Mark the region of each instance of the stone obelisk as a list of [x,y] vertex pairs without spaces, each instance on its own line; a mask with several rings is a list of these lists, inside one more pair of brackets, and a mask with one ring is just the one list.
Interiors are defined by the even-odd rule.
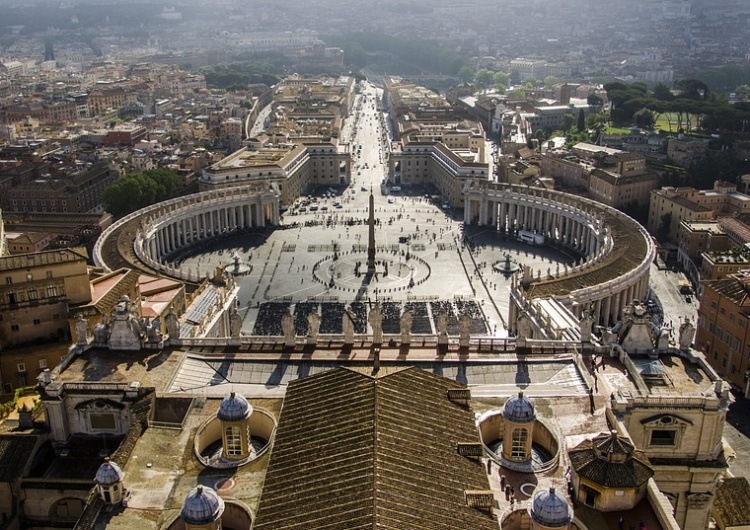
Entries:
[[372,187],[369,199],[369,210],[368,229],[367,272],[368,275],[372,275],[376,272],[375,259],[375,228],[374,205],[374,196],[373,197]]

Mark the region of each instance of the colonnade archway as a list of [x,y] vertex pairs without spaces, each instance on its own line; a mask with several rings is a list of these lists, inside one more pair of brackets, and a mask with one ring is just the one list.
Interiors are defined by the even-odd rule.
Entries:
[[133,249],[138,259],[149,268],[187,281],[200,281],[196,273],[181,271],[170,264],[169,256],[180,250],[209,239],[233,232],[275,225],[279,224],[279,198],[277,193],[260,187],[242,186],[242,187],[214,190],[169,200],[139,210],[123,218],[108,228],[97,241],[94,251],[94,261],[99,266],[108,268],[102,249],[113,244],[117,234],[126,226],[136,225]]
[[649,269],[656,252],[651,237],[640,224],[618,210],[592,200],[560,192],[499,183],[476,182],[467,189],[465,200],[464,223],[490,227],[508,238],[536,237],[541,241],[574,251],[583,257],[574,267],[553,275],[529,272],[511,288],[509,327],[515,333],[515,323],[519,313],[528,309],[534,299],[553,296],[570,310],[579,319],[586,310],[597,325],[611,325],[622,317],[622,308],[634,299],[644,299],[648,291]]

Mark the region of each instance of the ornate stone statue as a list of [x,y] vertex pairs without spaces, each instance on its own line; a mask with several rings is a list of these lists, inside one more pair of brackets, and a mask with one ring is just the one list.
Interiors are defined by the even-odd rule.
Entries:
[[235,307],[232,307],[229,317],[230,337],[233,338],[239,338],[242,324],[242,318]]
[[295,344],[295,336],[294,321],[293,317],[288,308],[281,318],[281,325],[284,338],[284,345],[288,347],[293,347]]
[[80,346],[86,345],[88,341],[88,322],[82,314],[79,314],[75,329],[76,329],[76,344]]
[[466,313],[464,313],[459,316],[458,326],[459,324],[459,347],[468,347],[470,344],[470,332],[472,321],[471,317]]
[[448,324],[448,315],[444,312],[440,312],[437,317],[438,344],[441,345],[448,344],[448,330],[447,332]]
[[177,316],[171,308],[169,312],[165,317],[166,321],[166,326],[168,335],[171,340],[175,340],[179,339],[180,333],[180,324],[179,320]]
[[413,323],[413,314],[411,310],[406,310],[401,314],[400,322],[401,344],[410,344],[411,340],[411,331]]
[[107,315],[103,315],[102,322],[94,326],[93,335],[94,333],[94,343],[100,346],[104,346],[107,345],[109,328],[108,323],[108,319]]
[[321,322],[321,318],[319,314],[315,311],[310,313],[307,317],[308,327],[307,340],[308,344],[316,344],[318,335]]
[[590,342],[592,333],[593,318],[591,314],[588,310],[584,310],[581,317],[580,322],[580,326],[581,342]]
[[382,326],[382,318],[381,311],[379,303],[375,303],[370,311],[368,315],[368,321],[372,329],[373,337],[373,344],[381,344],[383,339]]
[[354,336],[354,330],[355,316],[350,306],[347,306],[342,316],[342,329],[344,336],[344,344],[353,344]]
[[679,331],[679,344],[680,350],[685,351],[689,350],[693,340],[695,332],[695,328],[687,315],[684,320],[680,326]]
[[148,343],[158,343],[161,341],[162,337],[159,320],[153,319],[147,329],[146,335]]
[[516,323],[516,335],[517,339],[522,339],[524,340],[530,338],[531,330],[531,324],[528,317],[525,313],[521,313],[518,317]]

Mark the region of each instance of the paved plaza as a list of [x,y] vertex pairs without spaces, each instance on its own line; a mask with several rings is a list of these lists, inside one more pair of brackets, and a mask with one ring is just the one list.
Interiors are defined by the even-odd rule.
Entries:
[[[472,302],[482,322],[473,325],[472,334],[507,337],[510,275],[501,270],[509,255],[512,264],[555,273],[577,258],[549,247],[502,240],[492,229],[472,227],[463,232],[462,213],[448,207],[434,188],[418,186],[396,190],[383,185],[386,172],[388,139],[382,132],[386,117],[377,110],[374,87],[368,92],[358,98],[357,110],[348,119],[343,131],[349,136],[353,160],[351,183],[345,187],[316,189],[311,196],[301,198],[284,213],[280,227],[211,241],[179,257],[180,268],[206,276],[218,267],[233,269],[235,261],[242,272],[237,278],[244,335],[264,334],[266,314],[262,309],[263,304],[280,303],[279,312],[310,300],[316,303],[360,304],[367,309],[376,301],[395,304],[393,312],[404,308],[403,304],[442,301]],[[377,274],[366,276],[369,203],[370,193],[374,199],[376,260],[378,265]],[[437,306],[419,310],[428,312],[423,333],[434,333]],[[451,305],[447,312],[462,312],[464,308]],[[271,327],[279,321],[271,308]]]

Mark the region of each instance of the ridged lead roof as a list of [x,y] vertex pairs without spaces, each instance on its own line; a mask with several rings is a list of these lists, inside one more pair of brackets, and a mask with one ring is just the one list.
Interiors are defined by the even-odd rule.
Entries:
[[124,473],[120,467],[116,463],[112,462],[107,458],[98,469],[95,476],[95,482],[100,485],[111,485],[122,481],[124,477]]
[[245,398],[232,392],[231,394],[223,399],[218,410],[217,415],[218,419],[231,422],[245,419],[252,414],[252,407]]
[[571,522],[573,517],[571,508],[566,498],[551,487],[552,488],[540,490],[534,493],[532,502],[529,506],[529,514],[534,521],[547,527],[565,527]]
[[180,514],[183,521],[189,524],[196,525],[204,525],[216,521],[223,513],[225,506],[224,500],[211,488],[199,485],[188,494],[185,500]]
[[511,421],[517,423],[530,423],[536,420],[535,409],[533,402],[529,399],[523,396],[523,392],[519,392],[517,396],[509,399],[504,406],[503,416],[506,421]]

